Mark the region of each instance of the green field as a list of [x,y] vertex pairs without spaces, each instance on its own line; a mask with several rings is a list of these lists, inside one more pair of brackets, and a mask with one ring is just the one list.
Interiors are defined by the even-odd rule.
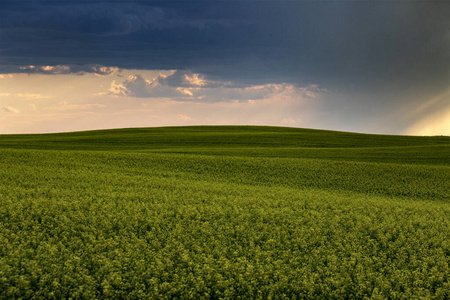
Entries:
[[450,299],[450,138],[373,135],[277,127],[228,126],[144,128],[33,135],[0,135],[0,299],[93,299],[97,298],[134,299]]

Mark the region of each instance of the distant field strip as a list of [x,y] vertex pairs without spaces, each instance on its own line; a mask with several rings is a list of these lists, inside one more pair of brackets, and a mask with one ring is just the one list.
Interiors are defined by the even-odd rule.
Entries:
[[130,129],[43,135],[0,135],[0,298],[46,298],[217,299],[409,299],[413,298],[450,299],[450,139],[445,137],[404,137],[368,135],[274,127],[176,127],[168,128]]

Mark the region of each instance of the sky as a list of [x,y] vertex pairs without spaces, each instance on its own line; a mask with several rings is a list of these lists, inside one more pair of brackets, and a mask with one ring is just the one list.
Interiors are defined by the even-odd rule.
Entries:
[[111,128],[197,125],[263,125],[311,128],[370,133],[413,135],[450,135],[450,1],[422,1],[332,0],[326,1],[278,0],[130,1],[120,0],[0,0],[0,134],[61,132]]

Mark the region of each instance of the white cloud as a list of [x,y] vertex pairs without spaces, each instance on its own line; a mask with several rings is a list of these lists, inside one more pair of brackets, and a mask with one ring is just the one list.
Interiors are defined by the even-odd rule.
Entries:
[[26,93],[19,93],[14,95],[16,97],[23,98],[27,100],[43,99],[47,99],[51,98],[50,96],[40,95],[42,94]]
[[10,106],[5,106],[0,109],[4,112],[10,113],[17,114],[21,113],[19,112],[21,111]]
[[10,93],[0,93],[0,97],[7,97],[11,95]]
[[172,70],[172,74],[164,75],[161,74],[152,80],[160,85],[174,87],[199,88],[199,87],[206,88],[216,87],[223,86],[227,86],[231,84],[228,82],[207,79],[205,75],[197,73],[194,73],[190,71],[186,71]]
[[[90,73],[96,76],[106,76],[114,74],[120,71],[119,67],[109,66],[104,66],[96,64],[89,64],[85,65],[53,65],[55,66],[47,65],[28,65],[24,66],[14,67],[11,73],[28,74],[46,74],[50,75],[73,74],[83,74]],[[0,78],[4,78],[8,77],[12,78],[12,74],[0,74]]]
[[115,79],[111,84],[110,88],[108,91],[110,95],[125,96],[135,97],[142,98],[149,98],[182,97],[186,95],[172,87],[163,85],[158,80],[164,76],[162,75],[158,76],[158,77],[151,80],[147,80],[137,73],[136,75],[131,75],[121,84],[116,84]]
[[13,78],[13,74],[0,74],[0,79],[9,78]]
[[183,114],[179,114],[177,115],[178,119],[179,119],[183,121],[193,121],[195,120],[191,117]]
[[190,96],[194,96],[191,90],[190,90],[186,88],[178,87],[180,88],[175,89],[180,92],[184,95]]
[[[98,77],[101,76],[108,76],[114,74],[118,71],[119,71],[119,68],[115,67],[110,67],[95,65],[89,67],[91,72],[88,73],[93,73],[93,75]],[[85,71],[83,72],[87,72],[89,71]]]
[[[118,96],[125,96],[141,98],[169,98],[176,101],[205,102],[225,102],[262,100],[275,95],[279,97],[289,97],[297,99],[313,99],[327,91],[318,87],[317,85],[310,85],[306,87],[298,87],[294,85],[286,83],[276,84],[252,85],[243,86],[232,82],[207,79],[204,75],[185,71],[174,71],[170,74],[166,75],[161,74],[149,80],[145,79],[141,74],[131,75],[122,83],[118,83],[114,80],[106,94]],[[99,93],[96,95],[103,95],[106,93]]]
[[116,84],[116,82],[114,79],[113,82],[112,82],[109,90],[105,93],[97,93],[97,95],[101,95],[108,94],[118,96],[127,96],[128,91],[126,87],[122,84]]
[[18,68],[20,69],[19,73],[34,73],[53,74],[67,74],[71,73],[71,68],[67,65],[43,66],[27,65],[29,66],[22,66]]
[[190,75],[188,74],[184,74],[184,82],[189,85],[198,86],[200,87],[205,86],[209,83],[207,82],[209,81],[205,80],[204,75],[195,73]]

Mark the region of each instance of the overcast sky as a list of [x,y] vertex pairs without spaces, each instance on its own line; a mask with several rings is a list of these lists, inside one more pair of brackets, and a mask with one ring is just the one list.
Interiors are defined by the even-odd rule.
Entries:
[[148,1],[26,0],[16,1],[0,0],[0,133],[56,132],[106,128],[212,124],[270,125],[315,128],[372,133],[427,135],[450,135],[450,1],[267,1],[212,1]]

